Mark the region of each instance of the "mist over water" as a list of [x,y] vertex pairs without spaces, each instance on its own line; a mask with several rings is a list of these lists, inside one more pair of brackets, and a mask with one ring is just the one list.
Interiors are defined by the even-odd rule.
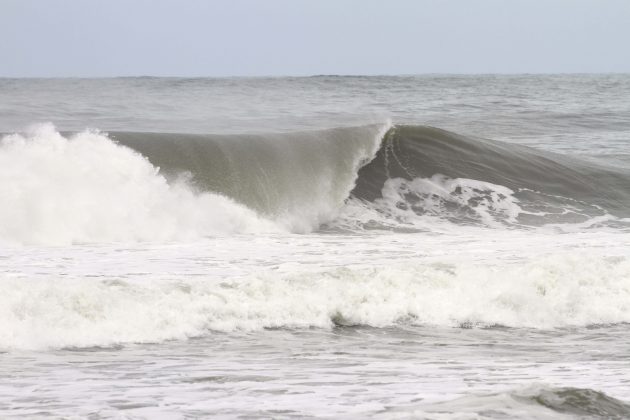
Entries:
[[[331,415],[435,418],[628,417],[626,325],[630,322],[630,102],[630,77],[624,75],[514,76],[339,77],[235,79],[124,78],[116,79],[0,80],[0,215],[0,346],[5,396],[0,411],[16,416],[101,415],[109,417],[209,416],[300,417]],[[38,384],[38,397],[23,399],[19,390]],[[71,385],[79,380],[89,384],[81,392]],[[87,391],[91,404],[80,402]]]

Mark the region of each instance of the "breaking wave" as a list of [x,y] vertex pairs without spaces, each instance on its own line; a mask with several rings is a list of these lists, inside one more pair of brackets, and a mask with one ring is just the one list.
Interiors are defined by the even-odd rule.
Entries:
[[146,158],[131,149],[119,146],[101,133],[88,131],[67,137],[62,136],[49,124],[37,128],[27,135],[12,135],[4,137],[0,144],[0,195],[4,202],[0,209],[0,240],[28,244],[64,244],[82,242],[123,241],[159,241],[191,238],[203,234],[228,234],[238,232],[255,232],[279,230],[277,226],[246,207],[223,195],[207,192],[197,192],[188,185],[184,178],[173,179],[169,183]]
[[0,209],[0,240],[21,243],[61,244],[112,241],[167,241],[237,233],[280,232],[306,233],[316,230],[377,229],[422,230],[436,221],[492,227],[571,226],[576,227],[604,226],[627,227],[630,213],[630,169],[608,168],[590,162],[507,143],[466,137],[430,127],[377,125],[292,133],[249,135],[208,135],[88,131],[62,135],[50,124],[36,127],[26,134],[5,135],[0,142],[0,192],[4,205]]
[[363,226],[424,226],[421,216],[428,216],[460,224],[477,224],[496,227],[500,226],[525,227],[562,224],[585,227],[604,224],[625,224],[630,213],[630,169],[604,167],[596,163],[518,145],[478,138],[471,138],[435,128],[422,126],[397,126],[389,130],[374,159],[360,170],[356,185],[352,192],[350,215],[362,215],[349,223],[355,222],[360,218]]
[[238,278],[217,279],[212,277],[133,280],[70,278],[66,276],[26,277],[2,276],[3,293],[0,297],[0,342],[4,348],[30,348],[106,346],[132,342],[157,342],[205,335],[215,331],[256,331],[269,328],[331,328],[338,325],[383,327],[397,325],[426,325],[448,327],[499,326],[545,329],[630,322],[630,259],[623,257],[605,257],[576,253],[552,255],[541,259],[495,265],[467,263],[409,263],[378,267],[333,268],[315,271],[263,272]]
[[[23,134],[5,135],[0,142],[0,241],[21,244],[55,244],[182,241],[212,236],[271,234],[282,244],[290,233],[312,232],[350,236],[373,229],[398,232],[417,231],[444,232],[473,231],[471,237],[514,229],[549,229],[540,239],[553,241],[555,229],[586,229],[600,225],[615,231],[627,229],[630,204],[630,175],[627,168],[606,168],[595,163],[490,140],[469,138],[430,127],[378,125],[293,133],[248,135],[194,135],[155,133],[102,133],[95,130],[63,135],[48,123]],[[152,342],[205,335],[212,331],[253,331],[269,328],[329,328],[339,325],[384,327],[392,325],[501,326],[545,329],[630,322],[630,259],[567,248],[565,253],[552,248],[543,256],[485,260],[404,258],[366,266],[335,258],[320,267],[301,265],[284,271],[269,269],[264,262],[234,278],[228,271],[218,277],[165,272],[157,278],[110,276],[88,279],[66,273],[5,270],[0,276],[4,292],[0,297],[0,342],[4,348],[45,348],[99,346],[133,342]],[[213,249],[226,245],[222,237]]]

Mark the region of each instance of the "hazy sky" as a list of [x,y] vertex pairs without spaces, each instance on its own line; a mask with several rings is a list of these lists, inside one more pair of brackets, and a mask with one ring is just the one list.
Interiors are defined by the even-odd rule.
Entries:
[[630,72],[630,0],[249,0],[0,0],[0,76],[89,76],[156,75],[189,76],[355,74],[486,73],[579,72]]

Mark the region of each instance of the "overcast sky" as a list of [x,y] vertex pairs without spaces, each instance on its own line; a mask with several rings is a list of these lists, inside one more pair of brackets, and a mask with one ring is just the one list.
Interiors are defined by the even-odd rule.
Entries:
[[346,74],[497,73],[584,72],[630,72],[630,0],[247,0],[0,0],[0,76],[118,76],[127,75],[216,76]]

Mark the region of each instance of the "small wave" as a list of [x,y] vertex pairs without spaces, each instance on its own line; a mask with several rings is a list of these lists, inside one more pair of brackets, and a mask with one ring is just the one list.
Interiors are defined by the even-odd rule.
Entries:
[[214,278],[182,278],[141,280],[47,277],[41,278],[13,277],[3,273],[0,282],[3,292],[0,298],[0,342],[4,348],[34,348],[107,346],[132,342],[152,342],[206,335],[216,331],[254,331],[270,328],[332,328],[338,325],[385,327],[399,324],[449,327],[502,326],[542,329],[630,322],[630,259],[598,257],[572,252],[516,263],[504,262],[496,265],[465,263],[411,263],[371,268],[351,267],[318,271],[262,272],[247,277],[221,280]]
[[534,418],[541,419],[573,418],[590,419],[625,419],[630,417],[630,403],[612,397],[602,392],[588,388],[554,387],[543,385],[532,385],[525,388],[499,393],[466,396],[453,400],[430,404],[412,408],[403,408],[391,410],[387,413],[387,418],[407,418],[411,415],[415,417],[445,418],[462,418],[501,419],[505,418],[528,419]]

